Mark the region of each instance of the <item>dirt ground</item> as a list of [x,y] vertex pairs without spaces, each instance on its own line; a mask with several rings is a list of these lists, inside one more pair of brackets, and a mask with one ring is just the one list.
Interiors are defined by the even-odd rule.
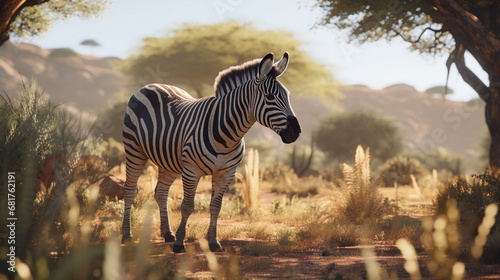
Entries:
[[[241,254],[240,249],[254,241],[246,240],[228,240],[221,242],[226,252],[214,253],[220,266],[227,269],[230,259],[236,257],[239,263],[240,275],[245,279],[335,279],[336,274],[341,274],[344,278],[339,279],[366,279],[365,268],[365,261],[361,254],[362,246],[342,247],[331,250],[328,255],[318,249],[312,249],[307,252],[301,252],[282,254],[272,254],[268,256],[254,256]],[[399,250],[394,245],[376,244],[372,246],[376,254],[376,259],[382,269],[386,270],[388,274],[399,279],[411,279],[409,274],[404,269],[404,261]],[[186,278],[201,279],[213,279],[214,275],[208,267],[205,256],[199,248],[197,242],[192,242],[185,245],[194,247],[194,258],[193,265],[189,271],[180,271]],[[466,263],[466,279],[500,279],[500,265],[487,265],[476,263]],[[186,258],[187,253],[175,254],[171,253],[170,244],[156,240],[154,245],[152,258],[169,254],[169,260],[179,266]],[[418,256],[419,267],[423,279],[433,279],[426,267],[427,256],[421,251]]]
[[[215,254],[218,263],[222,271],[228,271],[231,260],[237,259],[240,276],[245,279],[366,279],[365,259],[362,255],[362,249],[367,246],[338,247],[326,251],[321,248],[314,248],[286,253],[272,253],[255,256],[241,251],[253,243],[262,242],[249,238],[245,239],[226,239],[220,240],[225,252]],[[150,250],[150,257],[165,260],[165,265],[176,265],[178,277],[194,279],[214,279],[214,274],[209,267],[207,260],[197,241],[186,241],[186,249],[192,253],[173,254],[171,250],[172,244],[166,244],[162,239],[152,240],[153,246]],[[424,189],[420,195],[415,195],[415,188],[405,187],[398,190],[391,188],[383,188],[379,190],[381,194],[400,206],[399,215],[405,215],[419,219],[432,216],[432,200],[438,190],[432,189]],[[397,247],[387,242],[379,241],[371,241],[377,262],[382,270],[388,273],[391,279],[411,279],[404,267],[405,261]],[[466,261],[466,279],[500,279],[500,265],[488,265]],[[431,274],[427,268],[428,258],[424,250],[417,251],[420,271],[423,279],[433,279]],[[261,190],[260,203],[269,204],[283,197],[272,192],[268,189]],[[202,182],[197,192],[197,197],[210,194],[210,187],[209,182]],[[318,195],[301,199],[301,201],[316,202],[326,200],[325,196]],[[220,220],[219,225],[230,223],[235,227],[234,221]],[[182,189],[178,187],[172,191],[181,193]],[[150,180],[147,176],[140,177],[146,182]],[[189,259],[189,269],[183,269],[186,265]],[[245,221],[238,221],[237,224],[245,224]],[[343,278],[336,278],[340,274]]]

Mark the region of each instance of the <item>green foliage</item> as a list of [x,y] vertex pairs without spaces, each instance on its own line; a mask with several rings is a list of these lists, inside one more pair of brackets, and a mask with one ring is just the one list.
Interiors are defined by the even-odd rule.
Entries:
[[326,96],[337,96],[336,84],[333,80],[331,72],[323,65],[316,63],[300,47],[302,43],[293,38],[292,34],[284,31],[266,31],[257,29],[247,24],[242,24],[235,22],[228,22],[212,25],[187,24],[178,29],[172,30],[162,38],[145,38],[142,46],[137,53],[124,60],[120,68],[131,77],[131,87],[136,88],[149,83],[167,83],[194,91],[199,96],[213,95],[213,90],[209,90],[219,72],[229,67],[241,64],[247,61],[262,57],[272,51],[278,58],[287,50],[291,57],[287,72],[280,80],[292,91],[304,94],[309,93]]
[[100,152],[105,161],[108,163],[109,168],[119,165],[125,162],[125,154],[124,150],[123,143],[117,141],[113,138],[109,137],[108,140],[102,142],[100,148]]
[[488,130],[486,129],[480,134],[478,143],[479,149],[479,161],[482,167],[486,169],[488,166],[489,155],[490,151],[491,141],[491,136]]
[[402,148],[402,139],[396,122],[392,120],[378,115],[372,112],[361,111],[355,112],[348,112],[332,115],[321,120],[320,124],[315,133],[315,139],[317,146],[331,157],[341,161],[345,161],[352,157],[358,145],[369,147],[373,152],[372,156],[376,159],[384,161],[398,154]]
[[463,161],[463,158],[455,153],[443,147],[440,146],[426,153],[422,153],[416,154],[412,156],[420,161],[428,170],[436,169],[437,171],[446,170],[451,172],[455,175],[459,175],[461,171],[460,168]]
[[427,93],[432,94],[436,94],[445,95],[454,93],[453,89],[449,88],[450,87],[440,86],[435,86],[430,88],[424,91]]
[[10,26],[9,34],[22,38],[27,38],[40,35],[41,34],[47,32],[52,23],[58,20],[62,20],[72,17],[85,18],[89,18],[104,11],[108,4],[107,0],[97,0],[91,1],[87,0],[83,1],[61,0],[51,0],[38,5],[31,6],[23,8]]
[[273,182],[278,182],[286,180],[293,181],[297,180],[298,178],[296,174],[294,172],[291,167],[281,162],[278,162],[272,165],[268,166],[266,166],[263,170],[263,180],[275,183]]
[[99,132],[101,137],[104,139],[114,138],[113,139],[118,142],[122,142],[122,132],[123,122],[128,101],[124,99],[119,99],[112,104],[111,104],[99,114],[96,121],[94,125],[95,131]]
[[388,187],[394,187],[395,182],[399,186],[412,184],[411,175],[415,176],[417,178],[426,172],[425,168],[421,164],[419,160],[412,158],[398,156],[387,161],[381,168],[377,181],[381,186]]
[[61,58],[68,57],[75,57],[79,55],[76,52],[70,48],[59,48],[51,51],[51,52],[49,55],[50,58],[54,58],[63,57]]
[[[7,172],[15,172],[16,184],[16,216],[20,222],[16,228],[16,255],[31,268],[31,273],[37,278],[47,278],[50,269],[46,257],[51,252],[66,253],[73,249],[81,252],[65,260],[69,266],[76,263],[87,262],[87,256],[92,259],[101,254],[98,249],[92,248],[82,249],[89,243],[89,239],[102,230],[102,224],[91,225],[89,219],[94,216],[98,204],[104,202],[98,199],[98,188],[87,189],[100,174],[96,148],[98,140],[92,139],[83,139],[82,134],[82,125],[76,118],[63,109],[53,105],[46,99],[42,97],[42,92],[33,80],[30,85],[25,85],[14,102],[3,96],[0,105],[0,161],[0,169],[2,180],[6,181]],[[7,209],[6,188],[1,188],[0,193],[0,207]],[[47,168],[55,178],[53,182],[42,180]],[[49,158],[57,159],[49,164],[45,160]],[[2,211],[0,217],[5,220],[6,211]],[[66,275],[62,269],[54,274]]]
[[300,197],[305,197],[318,194],[325,190],[330,189],[331,187],[330,183],[317,177],[307,178],[302,179],[297,176],[291,167],[278,161],[277,163],[266,167],[263,171],[263,180],[272,183],[271,191],[280,194],[285,194],[289,197],[299,196]]
[[[333,1],[317,0],[318,5],[323,9],[324,13],[319,25],[333,26],[341,30],[347,30],[352,41],[356,40],[361,43],[383,39],[390,40],[393,38],[400,36],[408,40],[416,40],[425,27],[432,27],[439,29],[433,22],[429,14],[433,13],[432,6],[420,1],[411,0],[403,3],[398,1],[385,0],[371,1],[369,4],[365,1]],[[450,35],[448,32],[439,32],[434,36],[424,36],[412,45],[413,49],[423,52],[436,53],[446,52],[452,48],[454,44]]]
[[[448,184],[444,190],[440,191],[435,200],[434,205],[437,214],[442,214],[447,212],[447,201],[452,199],[456,201],[459,214],[459,230],[462,237],[461,252],[462,255],[468,256],[473,239],[477,234],[477,229],[483,218],[484,214],[484,208],[491,203],[500,204],[500,180],[488,174],[474,176],[477,178],[470,183],[463,178],[459,178],[457,182]],[[497,214],[495,225],[489,236],[484,249],[482,261],[490,263],[499,263],[500,259],[497,253],[500,249],[498,225],[500,225],[500,216]]]
[[[452,50],[457,40],[463,40],[463,38],[457,38],[453,39],[450,33],[456,31],[454,26],[440,30],[441,25],[449,19],[431,3],[426,1],[410,0],[405,2],[389,0],[380,0],[367,2],[358,0],[351,1],[315,0],[324,13],[322,19],[318,24],[348,31],[352,41],[356,40],[361,43],[383,39],[390,40],[399,36],[405,40],[412,43],[412,49],[432,54],[439,53],[445,53]],[[498,9],[498,2],[493,0],[483,1],[459,1],[462,8],[467,12],[472,14],[478,18],[490,32],[498,37],[500,33],[500,22],[490,20],[491,15],[486,11]],[[424,28],[433,28],[423,35]]]
[[96,41],[92,39],[87,39],[83,41],[79,44],[81,45],[93,47],[100,46],[100,44]]

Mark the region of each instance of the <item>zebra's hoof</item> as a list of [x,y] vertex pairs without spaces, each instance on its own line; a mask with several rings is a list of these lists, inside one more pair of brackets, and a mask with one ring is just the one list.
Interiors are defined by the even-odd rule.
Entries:
[[215,252],[223,252],[223,249],[219,242],[215,243],[210,243],[209,246],[210,251]]
[[133,243],[132,236],[126,235],[125,234],[122,238],[121,243],[122,244],[128,245]]
[[175,236],[171,233],[166,233],[164,236],[165,243],[166,242],[175,242],[176,240]]
[[185,251],[185,247],[184,245],[180,245],[174,244],[173,247],[173,252],[176,253],[184,253]]

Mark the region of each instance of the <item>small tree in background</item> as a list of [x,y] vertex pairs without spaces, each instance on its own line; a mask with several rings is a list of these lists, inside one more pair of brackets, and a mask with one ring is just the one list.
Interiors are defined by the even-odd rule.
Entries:
[[95,47],[100,46],[100,44],[96,41],[92,39],[87,39],[83,41],[79,44],[85,46],[88,46],[90,50],[90,53],[92,53],[92,49]]
[[404,185],[410,185],[412,182],[411,175],[412,175],[418,178],[421,175],[426,172],[425,168],[421,165],[420,161],[414,158],[410,158],[398,156],[387,161],[380,169],[380,173],[377,179],[377,185],[388,187],[394,187],[396,182],[399,186]]
[[400,134],[399,129],[395,121],[378,115],[372,112],[364,111],[359,111],[355,112],[348,112],[332,115],[323,119],[315,133],[315,140],[318,148],[322,150],[336,160],[348,160],[355,152],[358,145],[370,147],[371,153],[374,158],[384,161],[395,156],[401,152],[402,146],[402,138]]
[[424,91],[427,93],[433,95],[440,95],[444,98],[448,95],[454,93],[453,89],[450,88],[446,86],[434,86]]

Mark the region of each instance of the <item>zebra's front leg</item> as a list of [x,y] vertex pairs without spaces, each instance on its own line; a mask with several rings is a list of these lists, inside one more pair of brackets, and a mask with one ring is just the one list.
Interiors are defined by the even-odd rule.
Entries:
[[210,223],[208,232],[207,237],[209,243],[209,247],[211,251],[215,252],[219,252],[223,251],[222,247],[217,239],[217,222],[221,207],[224,193],[225,193],[229,185],[234,178],[235,170],[228,172],[214,174],[212,178],[212,194],[210,206]]
[[155,199],[158,204],[160,212],[161,228],[161,236],[164,237],[165,242],[173,242],[176,240],[170,226],[168,208],[168,197],[169,189],[172,184],[179,175],[174,173],[171,173],[160,168],[159,172],[157,185],[155,189]]
[[183,187],[184,197],[181,206],[181,216],[182,214],[181,222],[177,230],[176,235],[176,240],[174,244],[173,249],[174,253],[180,253],[185,251],[184,240],[186,233],[186,228],[187,220],[194,210],[194,200],[197,186],[200,179],[200,176],[188,171],[183,171],[182,179],[183,181]]

